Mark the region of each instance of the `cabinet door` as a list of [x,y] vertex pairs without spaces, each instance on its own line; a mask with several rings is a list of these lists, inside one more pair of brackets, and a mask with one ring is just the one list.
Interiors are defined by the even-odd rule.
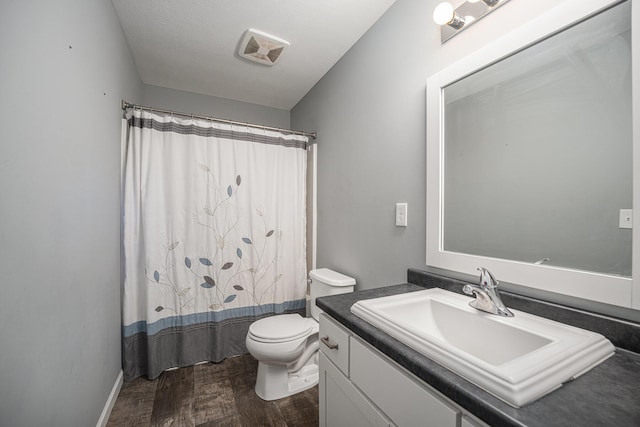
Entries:
[[388,427],[392,425],[350,382],[327,357],[324,353],[319,352],[319,373],[320,427],[366,427],[373,426]]
[[438,396],[436,391],[424,384],[411,377],[392,361],[373,350],[359,340],[350,337],[350,380],[395,423],[399,426],[452,427],[459,425],[460,411],[455,407]]

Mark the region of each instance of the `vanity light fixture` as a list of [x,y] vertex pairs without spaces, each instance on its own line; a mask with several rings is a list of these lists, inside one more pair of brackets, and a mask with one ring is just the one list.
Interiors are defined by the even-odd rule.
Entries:
[[443,2],[438,4],[434,10],[433,18],[436,23],[441,26],[441,42],[443,43],[469,26],[474,22],[482,18],[510,0],[468,0],[455,9],[450,2]]
[[[499,0],[482,0],[483,4],[484,3],[489,7],[493,7],[501,1]],[[480,1],[481,0],[466,0],[470,3],[476,3]]]
[[433,17],[434,21],[439,25],[447,25],[457,30],[461,29],[465,24],[465,20],[457,14],[450,2],[443,2],[438,4],[434,10]]

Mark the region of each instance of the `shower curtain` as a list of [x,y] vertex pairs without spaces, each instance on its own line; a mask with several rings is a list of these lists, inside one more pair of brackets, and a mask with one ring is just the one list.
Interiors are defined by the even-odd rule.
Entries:
[[197,119],[185,119],[129,108],[123,120],[123,179],[122,204],[123,226],[123,369],[126,380],[145,375],[152,380],[167,368],[190,365],[203,361],[220,361],[228,356],[246,353],[245,338],[249,325],[255,320],[269,315],[288,312],[304,313],[306,288],[305,228],[306,224],[306,137]]

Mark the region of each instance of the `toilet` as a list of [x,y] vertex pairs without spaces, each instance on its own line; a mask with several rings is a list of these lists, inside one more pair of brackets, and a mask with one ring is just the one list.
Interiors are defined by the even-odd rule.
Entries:
[[304,318],[298,314],[282,314],[261,319],[251,324],[246,339],[246,347],[253,357],[259,361],[255,390],[256,394],[262,399],[268,401],[284,398],[313,387],[318,383],[319,315],[322,311],[315,304],[315,299],[319,297],[353,292],[355,284],[355,279],[326,268],[322,268],[310,271],[310,303],[306,313],[308,317]]

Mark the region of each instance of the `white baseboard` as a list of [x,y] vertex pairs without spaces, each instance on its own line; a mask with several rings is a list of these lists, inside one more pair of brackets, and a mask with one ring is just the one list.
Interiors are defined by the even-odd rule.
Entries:
[[123,382],[123,372],[124,371],[120,370],[106,403],[104,407],[101,415],[97,423],[96,427],[106,427],[108,421],[112,410],[114,406],[122,386]]

